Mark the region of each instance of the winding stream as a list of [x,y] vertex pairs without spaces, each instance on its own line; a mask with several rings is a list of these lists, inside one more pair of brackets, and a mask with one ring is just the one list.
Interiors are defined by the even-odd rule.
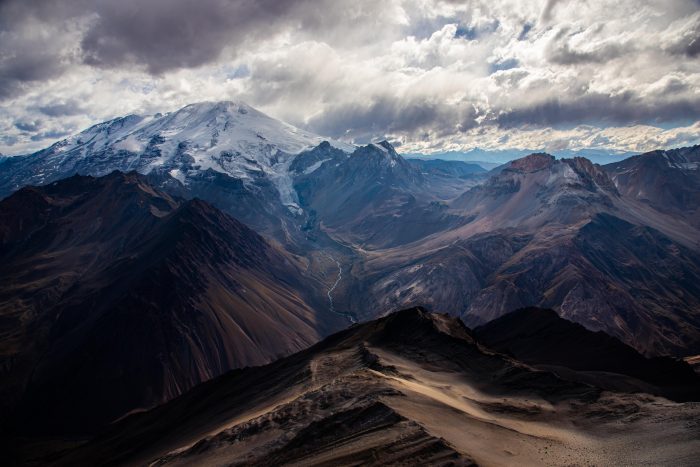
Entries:
[[343,317],[349,320],[353,324],[357,323],[357,320],[350,314],[336,311],[334,307],[333,297],[332,294],[340,282],[342,278],[342,267],[339,261],[329,254],[326,254],[327,257],[335,262],[338,268],[338,274],[336,279],[332,286],[328,289],[327,294],[329,302],[329,310],[333,313]]

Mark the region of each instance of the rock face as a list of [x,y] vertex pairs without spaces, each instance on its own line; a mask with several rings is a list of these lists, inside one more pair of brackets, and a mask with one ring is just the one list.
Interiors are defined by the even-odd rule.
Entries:
[[601,168],[582,158],[557,160],[552,156],[545,154],[534,154],[511,162],[484,183],[466,192],[452,203],[453,208],[476,214],[493,222],[497,221],[500,226],[519,226],[538,227],[555,222],[564,223],[574,223],[596,212],[612,207],[619,195],[614,185]]
[[103,425],[131,411],[164,402],[194,386],[234,368],[263,364],[304,348],[338,325],[333,316],[322,316],[316,310],[325,309],[325,297],[317,298],[314,281],[304,275],[304,263],[270,244],[243,224],[202,201],[176,199],[152,187],[142,175],[114,173],[101,178],[76,176],[41,187],[25,187],[0,203],[0,321],[3,403],[17,406],[13,419],[29,432],[84,430]]
[[[335,151],[332,155],[320,156],[320,148],[299,156],[294,162],[319,161],[295,177],[294,186],[298,194],[302,208],[313,216],[307,227],[310,231],[324,229],[343,244],[357,244],[365,248],[376,248],[402,245],[463,223],[464,219],[447,213],[445,203],[440,202],[432,188],[434,180],[426,176],[397,153],[390,144],[386,141],[357,148],[349,157]],[[459,177],[447,176],[452,182]]]
[[[215,463],[238,465],[302,464],[307,465],[522,465],[584,463],[612,464],[645,462],[668,465],[689,465],[697,452],[698,440],[694,418],[699,415],[697,405],[672,403],[646,395],[605,392],[592,386],[564,380],[547,371],[538,371],[484,347],[458,319],[411,309],[341,331],[309,349],[266,366],[235,371],[199,387],[162,407],[117,422],[106,434],[53,461],[58,465],[115,464],[142,465],[209,465]],[[653,435],[655,443],[643,442]]]
[[609,164],[604,167],[620,192],[627,196],[649,204],[665,212],[671,212],[680,217],[687,219],[696,226],[700,226],[700,150],[700,146],[664,151],[654,151],[629,158],[617,163]]
[[477,326],[518,308],[535,305],[556,309],[562,316],[595,331],[600,330],[617,337],[647,355],[672,354],[684,356],[700,350],[700,292],[696,285],[700,274],[699,231],[683,220],[627,197],[619,191],[604,169],[581,158],[558,160],[543,154],[535,154],[504,166],[481,185],[471,189],[450,203],[443,215],[463,220],[454,226],[399,249],[384,249],[367,254],[368,262],[357,272],[363,276],[353,293],[370,297],[357,305],[359,314],[373,302],[384,312],[416,303],[461,315],[468,325]]

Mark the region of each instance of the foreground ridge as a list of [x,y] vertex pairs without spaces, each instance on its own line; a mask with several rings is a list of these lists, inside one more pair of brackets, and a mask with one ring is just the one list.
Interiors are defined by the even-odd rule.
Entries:
[[[57,464],[95,463],[168,465],[224,463],[238,465],[263,465],[297,463],[308,465],[391,465],[397,463],[443,465],[522,464],[527,465],[593,463],[607,465],[642,461],[691,466],[700,442],[698,425],[690,421],[700,414],[697,405],[679,404],[648,396],[603,391],[589,385],[566,381],[546,371],[538,371],[482,346],[458,319],[413,308],[344,330],[299,353],[266,366],[235,371],[206,383],[160,408],[117,422],[106,434],[60,459]],[[652,435],[658,443],[644,443]]]

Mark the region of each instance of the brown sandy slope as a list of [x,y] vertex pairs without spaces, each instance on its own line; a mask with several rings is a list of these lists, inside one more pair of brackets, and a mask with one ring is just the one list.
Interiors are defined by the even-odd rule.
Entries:
[[694,465],[700,445],[699,405],[680,404],[656,397],[605,392],[590,386],[566,382],[547,372],[537,371],[479,346],[459,320],[413,308],[338,333],[307,350],[266,366],[235,371],[202,385],[163,406],[116,423],[108,433],[54,461],[59,465],[398,465],[668,465]]
[[100,178],[76,176],[44,187],[26,187],[0,203],[0,369],[3,410],[12,410],[12,430],[35,433],[89,432],[135,409],[146,408],[165,402],[198,384],[234,368],[264,364],[316,343],[334,323],[334,316],[320,317],[315,310],[326,308],[325,297],[316,299],[310,287],[314,283],[303,275],[304,263],[274,246],[236,220],[199,200],[180,201],[152,188],[141,175],[116,173]]

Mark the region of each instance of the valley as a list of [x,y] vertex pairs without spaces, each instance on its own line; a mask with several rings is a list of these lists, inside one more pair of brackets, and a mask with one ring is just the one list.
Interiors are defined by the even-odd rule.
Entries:
[[[602,167],[583,158],[563,159],[540,153],[513,160],[487,173],[482,167],[454,161],[407,161],[387,141],[358,147],[326,140],[270,118],[241,102],[198,103],[164,116],[130,116],[101,124],[36,154],[5,162],[5,194],[16,184],[45,183],[77,172],[99,176],[115,170],[137,170],[156,188],[177,197],[203,199],[299,257],[329,256],[338,269],[329,271],[326,258],[311,260],[306,269],[315,282],[328,284],[315,292],[326,296],[331,313],[350,321],[371,319],[397,309],[418,304],[463,318],[468,325],[478,325],[520,307],[535,305],[551,308],[590,329],[614,335],[647,355],[686,355],[700,352],[700,231],[687,204],[700,192],[697,180],[698,147],[646,154]],[[142,153],[126,149],[126,140],[143,142]]]
[[488,0],[50,0],[0,0],[0,467],[555,467],[700,467],[700,0]]
[[[19,444],[5,448],[16,458],[60,465],[113,464],[302,465],[421,462],[438,465],[556,465],[586,462],[615,466],[623,458],[689,466],[697,448],[698,375],[682,359],[700,354],[700,232],[691,203],[698,194],[700,147],[644,154],[605,166],[537,152],[490,169],[457,161],[406,160],[386,141],[357,146],[330,141],[275,120],[240,102],[193,104],[168,115],[126,117],[100,124],[40,152],[3,161],[0,210],[0,322],[4,432]],[[566,343],[580,342],[589,358],[576,358],[581,349]],[[664,439],[665,448],[649,444],[649,439]],[[34,453],[35,439],[50,440]]]

